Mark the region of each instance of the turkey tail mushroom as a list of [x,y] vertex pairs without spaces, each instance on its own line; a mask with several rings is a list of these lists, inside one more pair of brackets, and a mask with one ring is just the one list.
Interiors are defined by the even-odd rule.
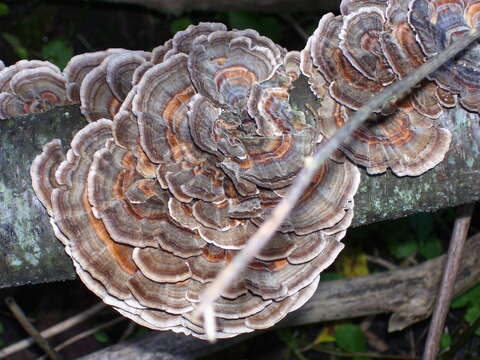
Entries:
[[[476,1],[378,0],[343,0],[340,15],[326,14],[301,52],[288,52],[254,30],[227,30],[224,24],[208,23],[193,24],[150,52],[115,49],[74,56],[62,73],[50,63],[22,61],[0,71],[0,116],[14,116],[55,104],[81,102],[81,110],[90,123],[75,135],[65,156],[57,139],[47,144],[31,166],[32,186],[49,213],[54,230],[72,260],[79,276],[90,290],[125,316],[142,325],[156,330],[170,330],[206,339],[208,334],[202,320],[194,316],[207,287],[241,250],[253,243],[248,242],[288,193],[305,160],[319,149],[328,149],[329,139],[356,111],[392,83],[402,78],[478,24]],[[219,339],[270,327],[306,302],[315,291],[322,271],[333,262],[344,246],[342,241],[353,217],[354,196],[360,183],[360,173],[356,165],[364,166],[371,175],[385,172],[389,167],[398,176],[417,176],[440,163],[450,146],[451,134],[437,124],[457,102],[473,112],[479,110],[478,43],[422,82],[410,95],[379,111],[346,142],[318,170],[288,218],[278,229],[270,242],[226,288],[214,305]],[[290,93],[302,73],[320,102],[313,118],[290,106]]]
[[103,118],[113,119],[133,85],[135,70],[150,59],[150,53],[139,51],[134,51],[125,50],[118,51],[105,57],[99,65],[91,69],[84,77],[81,82],[80,89],[80,93],[81,111],[88,121],[94,121]]
[[[479,26],[480,8],[476,0],[452,1],[447,4],[437,0],[430,1],[420,0],[415,0],[411,2],[408,14],[408,21],[416,36],[417,41],[427,58],[435,55],[464,34]],[[447,64],[434,73],[431,77],[439,87],[451,93],[458,94],[460,103],[469,111],[480,112],[480,86],[479,77],[480,46],[477,42],[454,61]]]
[[[350,0],[341,2],[342,15],[326,14],[320,21],[318,27],[301,53],[301,70],[307,76],[312,89],[322,101],[318,111],[320,133],[328,139],[338,128],[342,127],[352,114],[395,80],[405,77],[408,73],[425,62],[429,56],[421,51],[425,46],[418,42],[414,31],[409,24],[417,18],[421,23],[419,12],[423,10],[422,19],[426,17],[426,5],[416,5],[417,0],[411,2],[412,9],[409,14],[407,1],[392,0],[387,1]],[[456,106],[456,92],[425,79],[410,95],[385,108],[354,133],[351,140],[341,145],[340,149],[353,163],[366,167],[370,174],[384,173],[389,167],[397,176],[417,176],[437,165],[444,157],[449,148],[451,137],[450,131],[438,126],[436,119],[446,115],[444,108]],[[432,76],[442,72],[446,65]],[[427,33],[434,34],[425,30],[425,38]]]
[[66,81],[63,75],[56,66],[48,62],[35,60],[30,61],[22,60],[15,64],[0,70],[0,119],[17,117],[33,113],[46,111],[55,106],[63,106],[72,103],[66,99]]
[[[67,67],[69,96],[80,96],[84,110],[92,122],[75,135],[65,157],[57,140],[48,144],[32,165],[31,173],[35,191],[47,208],[57,235],[65,245],[80,277],[93,292],[124,315],[144,326],[207,338],[202,322],[193,317],[193,311],[204,289],[244,246],[291,184],[302,163],[321,143],[316,124],[308,124],[303,115],[290,107],[288,93],[299,74],[299,53],[288,54],[270,40],[251,30],[228,32],[222,24],[202,23],[177,34],[172,40],[154,50],[151,59],[141,54],[116,50],[76,57]],[[359,170],[348,160],[328,162],[319,172],[287,223],[215,303],[219,338],[271,327],[290,312],[303,305],[314,293],[322,271],[331,264],[343,247],[341,241],[353,216],[353,197],[359,185]],[[110,113],[113,98],[120,106]]]

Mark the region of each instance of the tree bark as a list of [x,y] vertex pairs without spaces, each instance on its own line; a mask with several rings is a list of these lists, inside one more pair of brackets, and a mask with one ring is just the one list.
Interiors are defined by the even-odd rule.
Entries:
[[81,116],[78,106],[55,109],[47,113],[35,114],[23,118],[4,120],[0,120],[0,212],[2,216],[0,220],[0,288],[33,283],[71,279],[75,277],[72,264],[70,260],[63,250],[63,246],[56,240],[50,225],[48,216],[44,208],[35,195],[32,188],[29,172],[30,165],[35,156],[40,153],[43,145],[54,138],[61,138],[64,144],[69,144],[74,134],[87,123]]
[[[60,138],[66,148],[75,132],[86,124],[76,105],[54,109],[44,114],[36,114],[21,118],[0,121],[0,209],[2,216],[0,223],[0,288],[26,284],[75,278],[73,268],[60,243],[55,239],[45,210],[34,194],[29,175],[29,168],[32,161],[41,151],[42,146],[53,138]],[[459,107],[450,110],[438,121],[452,132],[452,144],[445,160],[435,168],[418,177],[397,177],[391,172],[371,177],[362,170],[362,181],[355,199],[355,216],[353,222],[355,226],[401,217],[418,212],[433,211],[443,208],[476,201],[480,198],[480,117]],[[308,114],[307,106],[318,106],[317,101],[302,77],[292,94],[292,105]]]
[[296,1],[288,0],[239,0],[235,1],[227,0],[198,0],[194,1],[188,0],[178,0],[174,1],[168,0],[100,0],[106,2],[117,3],[141,5],[158,11],[177,14],[188,11],[195,10],[222,11],[240,10],[270,12],[284,12],[291,13],[292,11],[299,12],[303,11],[308,12],[317,11],[321,11],[325,12],[338,10],[340,0],[321,1],[315,0],[300,0]]
[[[426,318],[431,314],[437,293],[443,267],[446,260],[446,255],[410,268],[391,271],[350,279],[345,279],[320,283],[316,293],[302,308],[288,315],[277,327],[306,324],[384,313],[393,313],[389,322],[389,331],[400,330],[416,322]],[[222,340],[213,345],[205,341],[170,332],[157,332],[139,340],[115,345],[86,356],[80,360],[114,359],[118,360],[135,359],[193,359],[225,348],[252,336],[248,334],[226,340]],[[480,281],[480,233],[467,241],[454,291],[457,296]]]

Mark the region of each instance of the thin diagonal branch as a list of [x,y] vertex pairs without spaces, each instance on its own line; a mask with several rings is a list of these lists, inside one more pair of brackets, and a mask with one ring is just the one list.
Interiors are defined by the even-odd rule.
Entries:
[[110,327],[120,322],[128,320],[127,318],[122,317],[118,317],[109,321],[92,328],[91,328],[76,335],[70,338],[58,345],[53,348],[57,351],[59,351],[69,346],[74,343],[87,337],[105,328]]
[[[60,351],[76,342],[77,342],[105,328],[110,327],[122,321],[126,321],[128,318],[121,317],[117,317],[105,323],[101,324],[97,326],[84,331],[68,339],[55,347],[54,350],[59,352]],[[42,360],[46,359],[46,356],[42,356],[36,359],[38,360]]]
[[301,38],[305,40],[305,42],[308,40],[309,36],[292,16],[291,14],[287,13],[281,15],[281,18],[285,20],[286,22],[290,24],[290,25]]
[[202,294],[201,301],[193,314],[198,317],[204,314],[204,321],[209,321],[205,315],[205,311],[212,313],[213,304],[220,295],[229,285],[235,277],[246,267],[268,242],[294,207],[315,174],[326,159],[365,121],[375,112],[380,110],[386,105],[390,103],[394,104],[422,80],[460,52],[479,37],[480,30],[475,29],[470,32],[426,63],[419,67],[406,77],[384,90],[356,112],[354,116],[330,139],[312,156],[306,158],[304,167],[297,176],[288,193],[273,211],[270,217],[262,224],[258,230],[248,241],[244,249],[236,255],[226,268],[222,271],[207,289]]
[[453,290],[459,267],[465,242],[470,224],[471,217],[473,212],[474,204],[467,204],[458,208],[458,214],[451,237],[450,242],[447,259],[443,272],[438,298],[431,321],[423,357],[423,360],[435,360],[438,353],[440,340],[443,330],[450,303],[453,295]]
[[[72,317],[65,320],[40,332],[41,337],[48,338],[54,336],[76,325],[87,319],[106,307],[107,305],[101,302],[88,309]],[[26,348],[34,343],[33,338],[28,338],[19,341],[15,343],[0,349],[0,359],[5,358],[17,352]]]
[[19,322],[24,329],[32,337],[42,350],[44,350],[50,359],[55,360],[60,360],[61,358],[59,354],[52,348],[48,342],[38,331],[31,323],[26,317],[24,313],[12,297],[8,297],[4,299],[6,304],[7,305]]

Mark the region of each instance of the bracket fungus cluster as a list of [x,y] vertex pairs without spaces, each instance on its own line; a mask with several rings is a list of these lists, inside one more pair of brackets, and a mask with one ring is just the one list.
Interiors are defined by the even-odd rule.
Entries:
[[5,68],[1,62],[0,67],[0,119],[4,119],[21,116],[32,113],[45,111],[54,106],[59,106],[71,104],[66,96],[66,81],[64,75],[58,67],[46,61],[30,60],[22,60],[11,66]]
[[[309,77],[311,88],[323,102],[319,112],[320,132],[327,138],[347,121],[352,112],[358,109],[391,83],[404,77],[448,45],[454,39],[475,26],[476,1],[378,0],[344,0],[341,5],[341,15],[326,14],[320,21],[319,25],[302,52],[301,67],[305,75]],[[370,174],[384,173],[388,167],[397,175],[419,175],[438,164],[443,158],[449,147],[451,136],[449,131],[437,125],[438,119],[445,115],[445,109],[457,106],[457,97],[466,109],[476,112],[475,102],[479,100],[477,62],[478,44],[455,60],[448,63],[426,80],[407,97],[384,109],[356,132],[351,141],[340,146],[343,153],[356,164],[366,167]]]
[[[82,112],[91,123],[75,135],[69,151],[64,156],[58,139],[48,143],[30,167],[34,189],[50,215],[55,232],[72,258],[79,276],[91,290],[121,313],[139,323],[154,329],[169,329],[205,338],[203,324],[191,315],[203,290],[246,243],[288,189],[304,160],[324,141],[315,123],[308,123],[302,113],[294,110],[289,103],[289,90],[299,74],[299,53],[290,53],[252,30],[228,31],[223,24],[202,23],[177,34],[172,40],[148,53],[117,49],[75,56],[65,69],[66,91],[70,101],[80,101]],[[219,337],[227,337],[271,326],[309,299],[316,289],[321,271],[330,265],[343,247],[342,240],[353,216],[353,198],[361,178],[357,167],[347,160],[335,158],[322,167],[288,220],[272,240],[215,304]]]
[[[39,61],[21,62],[0,71],[0,115],[9,118],[57,104],[78,103],[89,124],[76,134],[65,156],[58,139],[47,144],[31,166],[32,185],[50,215],[52,226],[72,258],[78,275],[93,292],[128,318],[153,329],[167,329],[206,338],[203,322],[192,315],[204,289],[243,247],[285,195],[306,158],[322,146],[352,114],[385,87],[409,73],[477,23],[476,2],[467,0],[344,0],[340,16],[325,14],[302,52],[289,52],[252,30],[227,30],[223,24],[207,23],[191,26],[151,52],[114,49],[74,56],[62,73],[55,67]],[[343,246],[341,241],[353,217],[353,197],[359,185],[359,164],[373,175],[390,169],[398,175],[418,175],[440,163],[449,147],[451,134],[436,124],[447,108],[461,104],[471,111],[478,111],[477,65],[478,45],[444,66],[407,96],[376,113],[333,157],[325,162],[292,212],[265,247],[214,304],[219,338],[270,327],[307,301],[315,291],[321,271],[331,264]],[[313,120],[289,104],[289,92],[303,73],[320,102]]]

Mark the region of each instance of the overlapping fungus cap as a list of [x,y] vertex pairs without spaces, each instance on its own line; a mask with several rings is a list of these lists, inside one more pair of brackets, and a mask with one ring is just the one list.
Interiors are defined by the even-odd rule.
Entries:
[[73,57],[70,60],[67,64],[63,72],[67,81],[67,96],[69,100],[77,103],[80,102],[80,90],[83,80],[88,73],[96,67],[100,65],[107,56],[120,53],[126,50],[122,49],[118,49],[114,48],[101,51],[80,54]]
[[134,83],[134,75],[138,67],[142,68],[149,62],[150,56],[149,52],[118,49],[111,49],[101,52],[89,53],[78,55],[70,61],[65,70],[67,75],[69,94],[73,99],[79,98],[81,105],[81,109],[82,113],[88,121],[94,121],[102,118],[113,119]]
[[[298,75],[298,54],[290,54],[284,62],[285,51],[268,39],[251,30],[227,31],[222,24],[201,23],[177,34],[171,41],[153,51],[150,63],[126,97],[113,120],[101,119],[91,122],[75,136],[67,155],[63,156],[58,142],[48,143],[33,164],[31,170],[34,188],[51,215],[54,228],[73,260],[79,276],[93,292],[124,315],[145,326],[162,330],[167,329],[205,338],[202,322],[192,317],[192,312],[205,288],[245,244],[288,189],[303,162],[322,143],[315,124],[308,124],[301,113],[291,110],[288,100],[292,80]],[[353,215],[353,196],[359,184],[359,170],[349,162],[329,160],[319,171],[289,219],[261,253],[222,295],[215,305],[219,337],[229,337],[256,329],[268,328],[309,299],[316,289],[321,271],[333,261],[343,246],[341,241]]]
[[[320,21],[318,27],[301,53],[301,70],[308,77],[312,89],[322,101],[319,111],[321,133],[328,138],[347,121],[353,110],[357,110],[393,82],[403,77],[426,60],[407,21],[407,2],[399,0],[346,0],[341,5],[342,15],[326,14]],[[448,149],[451,137],[448,130],[437,127],[434,120],[442,116],[445,107],[455,106],[455,96],[426,80],[406,98],[399,103],[384,109],[356,132],[350,142],[341,146],[341,151],[355,163],[366,167],[369,173],[381,173],[390,168],[398,175],[420,175],[440,162]]]
[[71,103],[67,100],[65,90],[66,82],[64,77],[60,70],[54,65],[46,61],[30,60],[32,61],[22,60],[15,64],[4,68],[0,67],[0,119],[3,119],[22,116],[32,113],[45,111],[55,106],[61,106]]
[[[427,57],[434,56],[466,33],[479,26],[480,6],[477,0],[456,0],[447,2],[438,0],[427,1],[423,0],[413,0],[410,5],[410,10],[408,14],[408,20],[415,33],[421,48]],[[480,77],[479,73],[480,53],[480,47],[477,43],[469,48],[453,61],[448,63],[442,67],[431,76],[441,88],[459,95],[461,104],[470,111],[480,112]]]

